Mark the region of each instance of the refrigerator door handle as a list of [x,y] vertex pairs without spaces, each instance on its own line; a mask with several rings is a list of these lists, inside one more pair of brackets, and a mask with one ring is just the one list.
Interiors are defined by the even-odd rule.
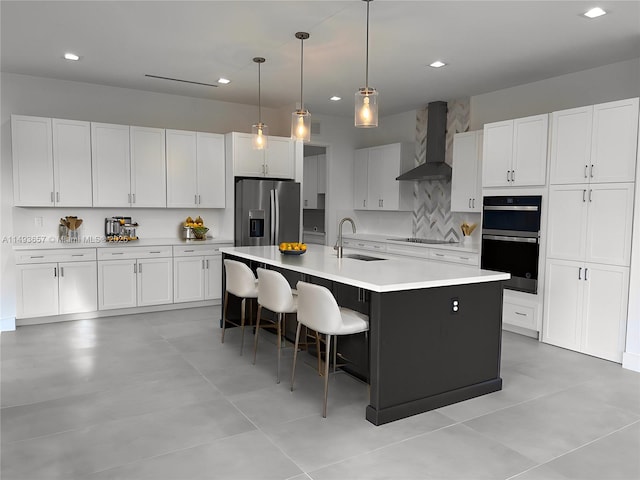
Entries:
[[273,245],[277,245],[280,240],[280,234],[279,230],[280,220],[280,211],[278,194],[277,190],[273,190],[275,203],[275,229],[274,240]]
[[270,192],[270,240],[269,245],[275,245],[275,208],[276,210],[275,203],[275,190],[271,189]]

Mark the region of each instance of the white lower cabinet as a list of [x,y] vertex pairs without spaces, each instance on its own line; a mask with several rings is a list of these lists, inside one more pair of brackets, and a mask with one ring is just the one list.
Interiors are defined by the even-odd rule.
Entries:
[[54,250],[48,251],[31,251],[17,256],[17,283],[16,287],[17,307],[16,317],[19,319],[94,311],[97,307],[97,279],[95,255],[95,249],[78,250],[75,254],[70,252],[62,253]]
[[503,294],[503,324],[513,325],[519,327],[535,331],[539,331],[539,316],[540,306],[538,296],[510,290],[505,290]]
[[174,260],[174,303],[208,300],[220,300],[222,285],[222,257],[219,251],[220,247],[231,246],[231,244],[214,246],[210,245],[179,246],[173,248]]
[[166,304],[173,303],[173,265],[171,255],[171,245],[160,247],[119,247],[98,249],[98,310],[104,310]]
[[561,260],[549,260],[547,263],[545,289],[545,300],[542,341],[555,345],[620,363],[624,346],[626,313],[629,283],[629,269],[625,267]]

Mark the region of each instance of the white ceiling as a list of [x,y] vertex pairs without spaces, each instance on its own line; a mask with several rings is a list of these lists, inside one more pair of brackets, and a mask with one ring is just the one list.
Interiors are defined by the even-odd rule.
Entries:
[[[304,102],[311,113],[352,115],[354,92],[365,83],[366,2],[360,1],[14,1],[1,0],[1,71],[257,105],[257,66],[251,61],[256,55],[267,58],[262,67],[262,106],[277,108],[291,106],[300,98],[300,41],[293,36],[298,31],[308,31],[311,37],[304,42]],[[370,85],[378,89],[381,116],[420,108],[430,101],[445,100],[484,93],[640,56],[640,1],[455,1],[421,1],[375,0],[370,5]],[[222,75],[233,83],[215,88],[148,78],[145,73],[213,84]],[[581,14],[596,4],[610,13],[591,21]],[[67,50],[81,55],[81,62],[70,62],[61,58]],[[449,65],[436,70],[426,66],[438,58]],[[339,103],[327,100],[333,94],[344,98]]]

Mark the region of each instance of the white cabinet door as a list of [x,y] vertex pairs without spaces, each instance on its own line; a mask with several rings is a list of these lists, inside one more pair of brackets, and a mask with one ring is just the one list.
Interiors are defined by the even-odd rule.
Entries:
[[638,121],[638,98],[624,100],[595,105],[593,109],[593,131],[591,147],[591,162],[593,170],[590,174],[592,182],[633,182],[635,177],[635,170],[637,143]]
[[507,121],[499,122],[484,125],[484,132],[482,176],[483,180],[482,183],[483,187],[496,187],[509,186],[511,183],[511,178],[513,147],[513,131],[514,123],[512,119]]
[[[623,183],[621,184],[589,184],[588,201],[588,218],[586,235],[586,261],[613,265],[628,266],[630,262],[634,188],[634,183]],[[565,205],[561,203],[554,203],[564,209]]]
[[317,208],[318,178],[318,166],[317,155],[304,157],[303,162],[303,208],[313,209]]
[[550,184],[566,184],[587,183],[589,179],[589,170],[591,163],[591,135],[593,106],[578,108],[553,112],[552,117],[551,147],[550,158]]
[[98,308],[101,310],[136,307],[137,304],[136,285],[136,260],[132,259],[125,260],[98,261]]
[[92,207],[92,175],[91,152],[91,130],[89,122],[53,119],[52,123],[53,133],[53,148],[55,199],[56,206],[67,207]]
[[592,264],[585,264],[585,280],[584,311],[581,344],[581,350],[585,353],[616,362],[621,363],[624,344],[629,282],[629,268]]
[[268,143],[268,148],[264,151],[265,173],[267,177],[276,178],[293,179],[295,176],[294,142],[289,138],[269,136]]
[[225,190],[226,192],[225,163],[225,153],[224,136],[219,134],[197,132],[196,136],[197,142],[197,183],[198,207],[203,208],[225,208],[226,201]]
[[59,263],[59,314],[65,314],[96,311],[98,309],[97,300],[97,293],[98,289],[97,280],[97,264],[94,260],[85,262],[69,262]]
[[166,130],[167,185],[167,207],[180,208],[192,208],[197,206],[197,151],[196,132],[176,130]]
[[166,168],[165,145],[165,129],[150,128],[131,126],[130,131],[131,155],[131,202],[133,207],[166,207]]
[[560,185],[549,187],[549,205],[547,237],[548,238],[547,253],[548,258],[582,261],[585,255],[585,239],[587,234],[588,192],[588,185]]
[[360,149],[355,151],[354,168],[354,209],[368,209],[369,206],[367,202],[368,198],[368,169],[369,149]]
[[322,154],[317,156],[317,190],[319,194],[325,194],[326,192],[327,163],[326,158],[326,154]]
[[207,300],[221,300],[222,282],[222,255],[210,255],[205,257],[205,293],[204,298]]
[[369,148],[368,179],[368,200],[370,209],[385,210],[400,210],[400,182],[395,179],[399,174],[401,157],[400,144],[394,144],[377,147]]
[[93,207],[130,207],[130,159],[129,126],[111,124],[91,123],[92,168],[93,188]]
[[[249,134],[234,132],[230,134],[232,141],[231,147],[233,158],[233,176],[261,177],[265,175],[265,161],[264,150],[254,150],[252,143],[252,136]],[[272,137],[268,137],[268,149],[272,149]]]
[[558,346],[575,350],[580,350],[581,338],[584,285],[584,263],[559,260],[549,260],[546,267],[545,294],[543,325],[543,341]]
[[143,306],[173,303],[173,285],[172,258],[155,258],[151,259],[137,259],[137,306]]
[[482,147],[482,131],[475,131],[455,134],[453,142],[453,158],[451,192],[451,210],[455,212],[481,212],[482,206],[480,168],[480,158]]
[[58,267],[57,263],[45,263],[39,264],[16,265],[17,279],[16,292],[17,296],[16,315],[17,318],[27,318],[54,315],[58,315]]
[[511,184],[519,186],[544,186],[546,182],[546,171],[548,124],[548,114],[515,119],[514,122],[513,156]]
[[50,206],[54,204],[53,157],[51,119],[47,118],[11,115],[11,124],[13,169],[14,206]]
[[200,256],[194,257],[182,257],[174,258],[174,280],[173,284],[174,290],[174,303],[197,301],[204,300],[204,280],[205,262],[204,257]]

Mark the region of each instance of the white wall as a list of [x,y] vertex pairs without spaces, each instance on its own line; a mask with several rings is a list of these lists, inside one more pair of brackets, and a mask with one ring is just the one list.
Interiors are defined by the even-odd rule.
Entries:
[[486,123],[546,113],[571,108],[640,96],[640,58],[616,63],[501,90],[471,97],[470,102],[470,130],[479,130]]

